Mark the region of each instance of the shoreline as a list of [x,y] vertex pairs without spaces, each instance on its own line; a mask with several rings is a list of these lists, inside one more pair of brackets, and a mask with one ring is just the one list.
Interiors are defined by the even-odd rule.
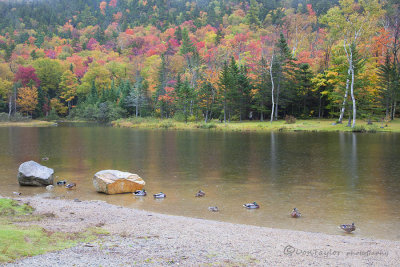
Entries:
[[12,122],[0,122],[0,127],[44,127],[55,126],[56,124],[55,122],[49,121],[32,120],[30,121]]
[[395,266],[400,255],[400,241],[383,240],[357,237],[351,234],[345,235],[333,235],[271,228],[163,214],[117,206],[101,201],[79,201],[34,196],[13,198],[34,207],[37,214],[53,213],[55,217],[48,217],[40,221],[20,224],[24,225],[38,225],[48,231],[79,232],[90,227],[99,226],[111,234],[97,240],[67,249],[18,260],[8,266],[39,266],[70,265],[83,266],[116,265],[140,265],[153,266],[181,264],[185,265],[272,266],[288,266],[303,265],[320,266],[324,264],[333,265],[366,265]]
[[287,124],[285,120],[274,121],[272,124],[268,121],[261,122],[259,121],[254,121],[232,122],[225,124],[214,120],[208,123],[200,122],[181,122],[171,119],[143,118],[134,118],[119,119],[111,122],[112,127],[127,128],[150,129],[194,130],[207,130],[233,132],[346,132],[369,133],[379,133],[383,132],[396,133],[400,132],[400,120],[395,120],[387,124],[389,126],[385,128],[381,122],[375,122],[371,125],[369,125],[365,122],[360,120],[354,129],[345,125],[347,124],[335,124],[335,120],[325,119],[320,119],[298,120],[294,123]]

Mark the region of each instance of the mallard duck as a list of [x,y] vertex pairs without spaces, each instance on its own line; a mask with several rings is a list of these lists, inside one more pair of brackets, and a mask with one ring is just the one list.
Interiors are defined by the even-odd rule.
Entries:
[[65,185],[66,183],[66,181],[64,180],[60,181],[57,181],[57,185]]
[[248,209],[255,209],[259,208],[259,205],[255,202],[251,203],[248,203],[243,205],[243,207],[247,208]]
[[167,195],[162,192],[152,195],[155,197],[153,198],[165,198],[166,196]]
[[42,161],[48,161],[50,159],[48,157],[44,157],[43,156]]
[[292,212],[291,213],[291,217],[296,218],[301,217],[301,213],[299,212],[297,208],[294,208]]
[[196,193],[195,197],[204,197],[205,196],[205,192],[201,190],[200,190]]
[[214,206],[210,206],[209,208],[208,206],[208,210],[212,212],[218,212],[219,211],[218,207]]
[[354,222],[351,224],[344,224],[340,225],[340,229],[344,230],[345,232],[350,233],[354,231],[355,231],[356,228]]
[[146,196],[147,194],[145,190],[144,189],[142,190],[138,190],[133,193],[135,196]]
[[76,183],[70,183],[65,186],[67,189],[71,189],[75,187],[76,187]]

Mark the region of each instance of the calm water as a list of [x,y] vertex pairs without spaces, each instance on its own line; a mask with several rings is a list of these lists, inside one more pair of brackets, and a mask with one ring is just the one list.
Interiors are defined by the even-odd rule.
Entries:
[[[399,134],[306,133],[225,133],[209,131],[179,131],[122,129],[85,125],[64,125],[56,127],[42,128],[0,128],[0,195],[11,195],[14,190],[26,195],[49,194],[84,200],[101,199],[113,204],[171,214],[271,227],[329,233],[342,235],[337,225],[354,221],[359,228],[353,236],[358,236],[400,240],[400,143]],[[146,190],[150,193],[164,192],[168,197],[163,200],[155,200],[150,196],[142,198],[127,194],[109,196],[95,192],[92,185],[93,173],[105,169],[116,169],[136,173],[146,180]],[[77,190],[69,191],[59,187],[52,193],[47,193],[43,187],[19,187],[16,177],[19,164],[29,160],[39,161],[44,156],[51,158],[44,165],[54,168],[58,180],[64,179],[77,183]],[[256,201],[262,206],[259,210],[245,210],[241,204]],[[304,216],[299,219],[291,219],[288,213],[296,206]],[[195,193],[200,189],[206,192],[206,198],[194,198]],[[206,208],[217,205],[220,209],[220,213],[211,213]]]

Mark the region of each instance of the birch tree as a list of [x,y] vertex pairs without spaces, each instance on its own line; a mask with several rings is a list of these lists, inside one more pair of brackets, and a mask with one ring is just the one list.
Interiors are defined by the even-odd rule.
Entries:
[[339,0],[339,6],[332,7],[321,20],[330,28],[330,34],[334,36],[333,40],[335,40],[342,45],[347,59],[348,66],[345,91],[339,117],[339,123],[342,123],[349,93],[352,104],[352,127],[356,126],[356,102],[354,90],[355,78],[355,62],[354,53],[361,41],[365,41],[363,42],[369,41],[371,36],[376,32],[376,27],[378,24],[379,18],[383,15],[381,5],[379,0],[360,0],[356,2],[353,0]]

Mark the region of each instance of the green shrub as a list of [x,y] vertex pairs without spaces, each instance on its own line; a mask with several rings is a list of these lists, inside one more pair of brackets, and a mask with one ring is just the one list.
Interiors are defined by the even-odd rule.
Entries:
[[372,133],[376,133],[378,131],[379,127],[376,125],[369,125],[367,128],[367,132]]
[[168,120],[163,120],[160,124],[160,128],[164,128],[166,129],[174,127],[174,123],[173,125],[172,121]]
[[103,102],[98,105],[98,109],[97,112],[94,117],[96,121],[100,122],[105,123],[118,119],[122,117],[124,112],[123,109],[118,106],[117,106],[110,102]]
[[285,118],[286,124],[292,124],[296,123],[296,118],[294,116],[290,115],[286,115]]
[[8,122],[9,120],[8,114],[3,112],[1,113],[0,114],[0,122]]
[[173,119],[179,122],[185,122],[185,115],[181,112],[176,112],[173,117]]
[[197,120],[196,116],[195,115],[191,115],[190,117],[189,115],[187,121],[190,122],[196,122]]
[[125,115],[125,111],[121,107],[111,102],[108,101],[96,104],[83,103],[77,107],[71,110],[69,118],[74,119],[81,119],[89,121],[95,121],[103,123],[107,123],[121,118]]
[[59,118],[59,117],[55,109],[53,108],[52,108],[49,113],[47,117],[45,119],[48,121],[58,120]]
[[17,112],[15,114],[11,116],[10,121],[17,122],[22,122],[31,121],[32,119],[31,117],[27,116],[23,116],[21,113]]
[[212,122],[208,123],[203,123],[205,122],[202,123],[198,125],[197,124],[197,128],[204,129],[212,129],[217,127],[215,123]]
[[357,132],[362,133],[367,132],[367,131],[363,125],[357,125],[352,128],[352,132]]

